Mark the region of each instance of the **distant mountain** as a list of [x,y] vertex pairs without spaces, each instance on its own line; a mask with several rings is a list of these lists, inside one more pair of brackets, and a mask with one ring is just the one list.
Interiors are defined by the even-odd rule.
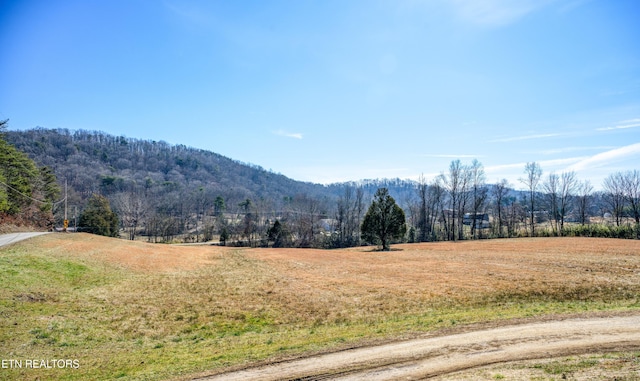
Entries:
[[205,188],[208,192],[222,197],[230,204],[251,200],[269,199],[275,201],[302,195],[312,198],[335,200],[342,194],[345,186],[363,187],[366,195],[373,195],[378,188],[386,186],[397,200],[414,196],[416,183],[410,180],[392,179],[362,180],[324,185],[298,181],[264,169],[260,166],[231,159],[213,152],[180,145],[172,145],[163,141],[133,139],[95,131],[38,128],[27,130],[5,132],[7,141],[36,161],[40,165],[52,168],[62,187],[67,180],[71,196],[83,201],[93,193],[111,194],[128,190],[134,187],[147,187],[159,186],[184,190]]
[[52,168],[62,186],[65,180],[76,198],[85,199],[93,193],[111,194],[129,190],[134,187],[159,187],[177,189],[184,191],[202,188],[213,194],[223,197],[229,203],[241,202],[247,199],[267,199],[279,200],[301,194],[311,197],[332,197],[332,191],[327,186],[292,180],[283,175],[267,171],[258,166],[237,161],[209,151],[187,147],[183,145],[172,145],[162,141],[132,139],[93,131],[37,128],[24,131],[6,131],[7,141],[26,153],[40,165]]

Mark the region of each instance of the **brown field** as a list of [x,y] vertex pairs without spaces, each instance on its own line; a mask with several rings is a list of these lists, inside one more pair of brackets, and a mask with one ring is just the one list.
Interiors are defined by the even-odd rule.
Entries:
[[39,245],[54,252],[65,252],[69,255],[84,259],[90,259],[104,261],[112,265],[136,271],[157,272],[173,272],[183,270],[193,270],[199,267],[216,261],[212,255],[216,252],[223,253],[225,248],[218,248],[214,250],[209,246],[189,246],[152,244],[143,242],[109,238],[90,234],[62,234],[53,235],[49,240]]
[[[0,314],[0,352],[23,358],[80,358],[84,371],[64,373],[64,379],[164,379],[230,367],[241,367],[252,363],[406,337],[467,324],[559,314],[581,314],[596,311],[639,310],[640,304],[640,241],[591,238],[542,238],[429,243],[394,245],[389,253],[366,248],[335,250],[291,249],[259,249],[148,244],[81,234],[50,234],[0,249],[0,272],[6,281],[0,288],[0,298],[4,312]],[[0,372],[0,380],[6,376],[35,377],[47,371],[15,373]]]
[[640,287],[640,241],[579,238],[535,238],[524,239],[429,243],[396,245],[392,252],[380,252],[365,248],[329,251],[292,249],[256,249],[243,251],[248,257],[261,261],[284,282],[273,284],[273,292],[294,293],[298,296],[291,303],[301,302],[305,306],[321,311],[331,311],[335,314],[352,316],[360,314],[363,318],[381,313],[402,313],[436,307],[441,303],[483,303],[488,298],[502,303],[537,296],[553,300],[568,298],[587,301],[618,294],[622,297],[633,295]]
[[[232,266],[234,270],[224,271],[231,281],[247,288],[245,298],[256,298],[255,306],[267,305],[270,299],[299,312],[305,311],[322,320],[358,315],[364,318],[382,313],[402,313],[425,307],[436,307],[443,302],[467,303],[484,302],[488,296],[497,302],[539,296],[549,299],[564,298],[587,301],[614,294],[622,296],[640,288],[640,241],[593,238],[531,238],[394,245],[391,252],[380,252],[368,247],[337,250],[297,249],[258,249],[200,246],[161,245],[110,239],[91,235],[80,235],[64,241],[66,251],[80,257],[97,259],[138,272],[157,273],[171,273]],[[52,247],[61,244],[57,239],[46,243]]]

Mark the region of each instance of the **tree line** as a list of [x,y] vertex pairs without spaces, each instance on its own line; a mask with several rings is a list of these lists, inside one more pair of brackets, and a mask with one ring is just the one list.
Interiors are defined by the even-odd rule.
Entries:
[[[374,193],[384,187],[405,213],[407,225],[400,238],[397,233],[389,242],[417,242],[548,235],[594,235],[638,238],[638,170],[611,174],[603,185],[603,191],[595,192],[589,181],[580,181],[574,172],[544,174],[538,163],[527,163],[517,185],[504,179],[495,184],[487,184],[483,165],[477,159],[466,165],[459,160],[452,161],[448,169],[432,180],[372,180],[326,185],[298,182],[254,165],[244,164],[207,151],[160,142],[131,139],[97,132],[36,129],[7,132],[8,139],[40,164],[50,166],[58,177],[68,181],[72,224],[88,230],[96,230],[97,215],[106,214],[110,225],[107,235],[118,235],[131,239],[145,239],[152,242],[201,242],[214,241],[229,245],[332,248],[357,246],[375,241],[373,237],[362,232],[365,215],[375,200]],[[59,225],[61,212],[58,207],[56,213]],[[514,190],[518,186],[526,190]]]
[[413,223],[418,241],[449,240],[538,236],[592,235],[628,238],[640,238],[639,200],[640,194],[640,171],[636,170],[611,174],[604,180],[603,191],[593,193],[593,186],[588,180],[580,181],[574,171],[558,173],[552,172],[543,177],[543,169],[535,161],[524,165],[522,177],[518,181],[525,191],[515,191],[505,178],[495,184],[486,184],[486,178],[482,164],[475,159],[470,165],[464,165],[458,160],[453,160],[448,170],[429,183],[421,179],[417,184],[418,201],[409,206],[412,211]]
[[590,181],[580,181],[574,172],[550,173],[545,177],[538,163],[526,163],[519,181],[527,190],[517,192],[505,178],[496,184],[486,184],[483,165],[475,160],[468,166],[455,159],[447,170],[430,182],[422,178],[411,186],[414,197],[404,197],[402,209],[385,187],[378,188],[374,197],[362,187],[352,183],[343,185],[341,194],[333,201],[321,200],[301,195],[276,203],[264,199],[257,202],[248,199],[231,206],[220,196],[207,195],[204,187],[182,199],[188,211],[181,218],[160,215],[157,210],[149,215],[145,197],[131,193],[118,195],[112,201],[120,216],[121,225],[131,240],[138,233],[155,242],[163,242],[178,238],[196,241],[209,241],[217,238],[223,244],[269,247],[308,247],[329,248],[350,247],[365,244],[377,244],[386,251],[392,243],[544,236],[596,236],[640,239],[639,203],[640,191],[640,171],[617,172],[607,177],[600,192],[594,192]]

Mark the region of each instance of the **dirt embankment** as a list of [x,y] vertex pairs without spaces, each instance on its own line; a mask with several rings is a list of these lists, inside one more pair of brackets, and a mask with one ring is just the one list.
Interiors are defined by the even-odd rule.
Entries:
[[201,378],[200,381],[228,380],[273,380],[292,379],[315,380],[321,379],[344,380],[368,380],[422,379],[488,365],[522,360],[548,358],[577,354],[640,349],[640,314],[623,316],[580,318],[506,326],[444,336],[422,338],[376,346],[359,348],[315,356]]

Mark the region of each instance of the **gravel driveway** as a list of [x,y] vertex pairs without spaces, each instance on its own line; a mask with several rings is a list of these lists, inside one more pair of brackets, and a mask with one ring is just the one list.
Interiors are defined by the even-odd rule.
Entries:
[[272,364],[197,379],[202,381],[225,380],[275,380],[290,379],[313,380],[325,379],[338,380],[401,380],[422,379],[486,365],[532,359],[550,358],[576,354],[626,350],[636,350],[640,348],[640,315],[599,318],[579,318],[506,326],[445,336],[423,338],[376,346],[359,348]]
[[4,234],[0,235],[0,247],[4,246],[23,240],[31,238],[37,236],[45,234],[50,234],[47,232],[26,232],[22,233],[16,233]]

